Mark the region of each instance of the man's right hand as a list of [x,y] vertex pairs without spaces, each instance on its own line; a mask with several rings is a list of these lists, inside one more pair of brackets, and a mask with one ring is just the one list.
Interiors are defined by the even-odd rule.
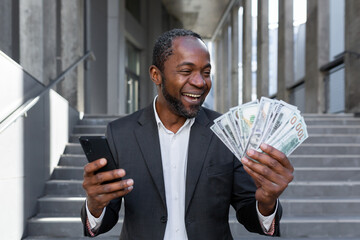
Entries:
[[87,205],[89,210],[94,217],[98,218],[101,214],[103,210],[108,204],[112,200],[116,198],[121,197],[129,193],[133,188],[134,181],[131,179],[122,180],[111,183],[105,184],[101,184],[101,183],[124,177],[126,174],[124,169],[118,169],[110,171],[97,173],[96,175],[95,172],[107,164],[106,159],[102,158],[87,164],[84,168],[84,173],[83,188],[85,189],[87,196]]

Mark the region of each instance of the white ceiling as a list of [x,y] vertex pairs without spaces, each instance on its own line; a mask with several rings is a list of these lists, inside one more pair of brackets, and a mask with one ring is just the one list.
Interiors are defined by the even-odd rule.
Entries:
[[229,4],[230,0],[162,0],[168,12],[175,16],[182,22],[185,29],[189,29],[198,33],[204,38],[211,38],[214,32],[217,25],[226,9],[227,5]]

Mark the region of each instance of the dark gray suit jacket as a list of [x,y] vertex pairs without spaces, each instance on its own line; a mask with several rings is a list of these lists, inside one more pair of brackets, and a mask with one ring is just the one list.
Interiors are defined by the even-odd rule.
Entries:
[[[213,133],[209,128],[220,114],[202,107],[191,129],[188,152],[187,175],[186,174],[185,219],[186,230],[189,240],[205,239],[209,240],[232,239],[229,224],[229,208],[231,204],[236,211],[236,217],[249,231],[263,234],[257,215],[254,195],[256,188],[252,179],[244,170],[240,162]],[[167,220],[167,213],[161,154],[157,127],[152,104],[150,106],[123,118],[113,121],[108,125],[107,134],[109,144],[115,158],[118,162],[118,167],[125,169],[127,178],[134,178],[134,190],[124,197],[125,215],[120,239],[151,240],[163,239]],[[107,207],[102,224],[96,234],[100,234],[110,230],[117,222],[122,198],[111,201]],[[279,222],[282,210],[279,204],[276,216],[275,235],[279,235]],[[83,224],[86,219],[85,205],[81,213]],[[89,237],[89,233],[84,223],[84,233]]]

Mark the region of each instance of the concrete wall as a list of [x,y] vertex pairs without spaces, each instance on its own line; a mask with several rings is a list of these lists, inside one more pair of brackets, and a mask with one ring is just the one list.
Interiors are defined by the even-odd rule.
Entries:
[[[27,113],[26,119],[22,117],[0,134],[0,145],[2,173],[0,176],[0,188],[3,196],[0,200],[0,211],[4,217],[0,218],[0,239],[19,239],[26,234],[26,220],[36,213],[36,203],[38,198],[43,194],[45,181],[48,180],[52,171],[57,164],[61,153],[63,152],[65,145],[68,142],[69,134],[78,118],[78,112],[71,108],[66,100],[52,90],[46,95]],[[19,65],[0,53],[0,76],[7,81],[0,81],[0,121],[11,112],[20,104],[41,91],[45,87],[24,71]]]
[[152,49],[155,40],[163,31],[168,30],[174,27],[181,27],[180,23],[170,15],[166,11],[162,6],[161,0],[155,0],[150,2],[145,0],[141,0],[141,17],[140,21],[134,18],[125,8],[125,0],[111,0],[103,1],[91,0],[86,2],[87,6],[86,38],[87,48],[93,50],[97,61],[88,63],[88,70],[86,74],[85,90],[85,112],[92,114],[125,114],[127,101],[126,97],[127,91],[127,83],[125,71],[126,63],[126,42],[130,43],[140,50],[140,67],[139,102],[140,108],[147,106],[153,99],[155,93],[155,89],[153,84],[149,77],[148,69],[151,64]]

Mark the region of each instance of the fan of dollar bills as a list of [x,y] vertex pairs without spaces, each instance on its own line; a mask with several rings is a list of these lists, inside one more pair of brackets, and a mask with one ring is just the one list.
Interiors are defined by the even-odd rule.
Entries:
[[308,136],[306,124],[297,107],[280,100],[266,98],[262,97],[259,102],[258,100],[246,103],[242,105],[231,108],[228,112],[215,119],[211,129],[232,152],[240,160],[245,154],[247,150],[252,149],[259,151],[261,143],[269,144],[282,152],[288,157]]

